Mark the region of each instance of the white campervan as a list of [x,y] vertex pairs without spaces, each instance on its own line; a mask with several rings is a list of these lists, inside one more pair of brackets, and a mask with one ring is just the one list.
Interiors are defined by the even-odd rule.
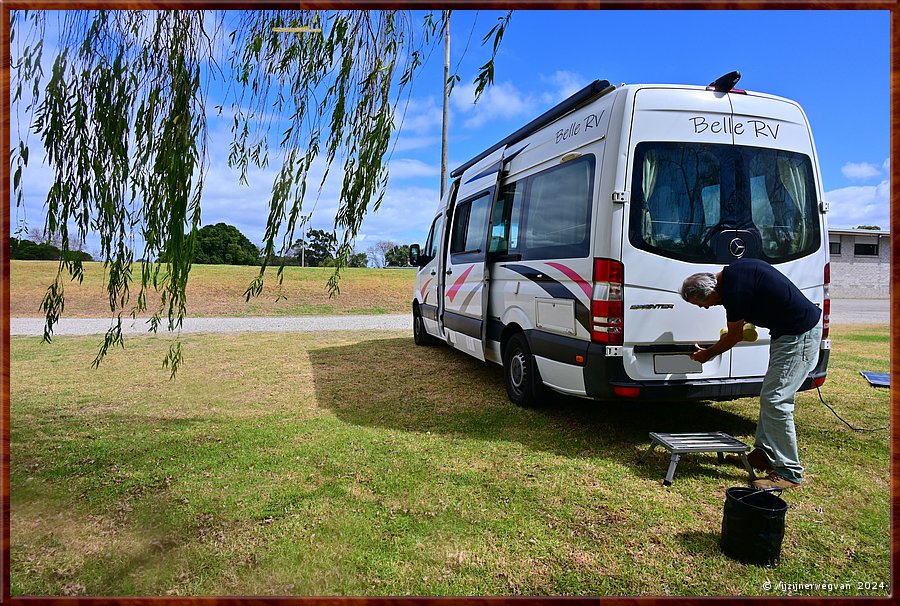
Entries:
[[423,247],[411,245],[411,261],[418,266],[412,306],[416,344],[444,342],[479,359],[503,364],[507,393],[516,404],[529,405],[542,397],[547,389],[587,398],[726,399],[758,395],[768,359],[769,331],[760,328],[758,341],[744,343],[702,365],[689,358],[695,343],[714,344],[726,322],[723,308],[704,310],[683,301],[678,293],[685,276],[701,271],[715,272],[740,257],[760,258],[772,264],[823,310],[823,337],[819,360],[803,389],[824,383],[829,351],[829,252],[818,160],[806,115],[797,103],[775,96],[734,89],[739,74],[732,72],[707,87],[680,85],[612,85],[598,80],[453,171]]

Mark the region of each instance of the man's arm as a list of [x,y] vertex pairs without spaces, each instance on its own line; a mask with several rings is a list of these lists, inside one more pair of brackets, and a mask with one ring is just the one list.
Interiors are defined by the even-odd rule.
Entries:
[[739,321],[727,323],[728,332],[720,338],[718,342],[706,349],[700,347],[699,344],[695,344],[697,351],[690,356],[694,360],[703,363],[722,353],[731,349],[734,345],[743,340],[743,333],[744,319]]

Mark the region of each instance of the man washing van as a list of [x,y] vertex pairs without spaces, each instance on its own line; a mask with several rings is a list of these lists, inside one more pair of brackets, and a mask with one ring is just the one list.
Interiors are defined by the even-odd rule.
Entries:
[[704,349],[699,346],[691,358],[702,363],[728,350],[743,339],[743,324],[749,323],[768,328],[771,335],[768,366],[760,394],[760,410],[754,448],[747,457],[752,465],[767,472],[767,477],[752,482],[754,487],[760,489],[798,487],[802,481],[804,469],[800,464],[793,415],[795,395],[816,363],[822,328],[820,321],[821,311],[786,277],[766,262],[754,259],[739,259],[716,273],[697,273],[684,280],[680,294],[685,301],[706,308],[720,304],[725,307],[728,332],[713,346]]

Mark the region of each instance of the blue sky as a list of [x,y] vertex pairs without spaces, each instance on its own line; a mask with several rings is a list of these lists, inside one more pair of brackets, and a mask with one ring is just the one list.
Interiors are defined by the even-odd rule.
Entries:
[[[830,227],[847,227],[870,223],[889,228],[889,81],[890,48],[889,11],[520,11],[514,13],[496,61],[495,85],[473,106],[471,81],[489,54],[480,39],[503,13],[499,11],[454,11],[451,23],[451,65],[462,79],[451,96],[449,157],[451,170],[596,78],[614,83],[667,83],[703,85],[732,70],[742,71],[739,87],[798,100],[808,115],[818,150],[826,199],[831,202]],[[438,202],[443,54],[438,47],[413,86],[412,98],[390,162],[391,176],[382,208],[364,221],[356,249],[362,251],[382,239],[405,243],[423,241]],[[268,194],[275,168],[249,173],[250,187],[239,187],[237,174],[226,167],[230,135],[226,121],[211,119],[210,166],[202,203],[204,225],[223,221],[236,226],[258,245],[262,241]],[[46,167],[36,166],[25,173],[26,209],[10,208],[13,229],[25,218],[29,227],[43,227],[43,201],[46,195]],[[332,229],[338,183],[327,185],[313,215],[312,228]]]

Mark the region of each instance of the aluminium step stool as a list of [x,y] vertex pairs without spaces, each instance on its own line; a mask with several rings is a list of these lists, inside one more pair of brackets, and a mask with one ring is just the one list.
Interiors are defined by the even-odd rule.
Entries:
[[668,469],[662,485],[667,487],[672,484],[676,467],[682,454],[700,452],[716,452],[720,463],[725,461],[725,453],[735,453],[739,454],[743,464],[753,480],[757,478],[747,458],[747,453],[751,450],[750,446],[723,432],[683,433],[664,433],[650,432],[651,443],[649,448],[639,458],[638,463],[643,463],[652,450],[658,445],[672,453]]

